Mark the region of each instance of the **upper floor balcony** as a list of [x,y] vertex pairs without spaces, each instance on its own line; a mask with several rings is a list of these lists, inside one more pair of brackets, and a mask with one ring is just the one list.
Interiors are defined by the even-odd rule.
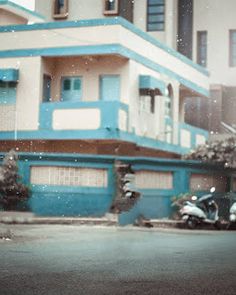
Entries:
[[0,54],[0,73],[1,89],[0,108],[1,116],[0,139],[4,140],[15,139],[109,139],[133,142],[141,146],[178,153],[183,153],[199,143],[203,143],[207,136],[206,132],[183,125],[182,120],[182,113],[184,98],[195,95],[208,96],[208,73],[203,69],[133,26],[133,25],[119,18],[113,19],[92,20],[73,22],[47,23],[0,27],[0,32],[2,40]]

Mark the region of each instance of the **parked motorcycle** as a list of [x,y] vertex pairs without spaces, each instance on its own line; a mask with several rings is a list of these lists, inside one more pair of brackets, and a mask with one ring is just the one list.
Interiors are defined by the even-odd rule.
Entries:
[[230,225],[236,225],[236,202],[234,202],[232,206],[230,208],[230,212],[229,219]]
[[215,190],[214,186],[210,191],[210,194],[204,195],[202,197],[198,198],[195,196],[192,197],[192,201],[188,201],[184,203],[183,207],[180,209],[180,213],[187,226],[189,229],[193,229],[197,227],[199,225],[206,224],[210,224],[214,225],[217,229],[221,229],[221,222],[218,213],[218,206],[214,200],[213,197],[213,193]]

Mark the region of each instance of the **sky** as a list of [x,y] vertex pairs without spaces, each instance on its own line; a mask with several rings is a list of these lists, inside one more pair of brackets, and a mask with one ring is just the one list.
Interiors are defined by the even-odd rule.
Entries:
[[35,0],[11,0],[11,2],[13,2],[17,4],[25,7],[26,8],[31,9],[29,10],[34,10],[34,6]]

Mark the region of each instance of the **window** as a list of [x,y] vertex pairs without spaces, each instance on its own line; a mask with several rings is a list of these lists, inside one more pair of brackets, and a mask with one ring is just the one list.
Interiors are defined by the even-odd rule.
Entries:
[[173,189],[173,172],[155,171],[141,170],[135,172],[135,187],[139,189]]
[[221,192],[225,192],[227,187],[227,178],[223,176],[215,175],[197,174],[193,173],[190,177],[190,190],[193,191],[209,191],[211,187],[215,187],[217,192],[218,191]]
[[51,77],[48,75],[44,74],[43,79],[43,102],[47,102],[51,101]]
[[170,83],[167,88],[167,94],[165,98],[165,115],[168,117],[172,117],[172,111],[173,105],[172,107],[173,101],[173,89]]
[[55,19],[60,18],[58,19],[67,18],[68,14],[68,0],[54,0],[53,7],[53,16]]
[[147,3],[147,31],[162,31],[164,30],[165,18],[165,1],[163,0],[148,0]]
[[0,104],[15,104],[16,100],[16,82],[8,82],[0,81]]
[[61,101],[80,101],[82,97],[82,77],[62,77],[61,88]]
[[118,14],[118,0],[104,0],[104,15],[114,15]]
[[202,66],[205,67],[207,66],[207,32],[205,31],[201,31],[197,32],[197,63]]
[[74,187],[72,186],[85,187],[108,187],[108,173],[106,169],[98,168],[77,167],[55,166],[32,166],[30,170],[31,170],[30,179],[31,184],[36,185],[67,186]]
[[236,30],[231,30],[230,33],[230,48],[229,46],[230,53],[229,51],[230,56],[229,60],[229,64],[231,67],[235,67],[236,65]]
[[148,95],[140,95],[139,109],[140,111],[141,112],[154,113],[155,106],[154,102],[155,102],[154,96]]

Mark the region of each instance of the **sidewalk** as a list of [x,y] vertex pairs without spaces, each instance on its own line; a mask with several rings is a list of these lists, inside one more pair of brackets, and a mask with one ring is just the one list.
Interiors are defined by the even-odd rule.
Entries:
[[[30,212],[25,212],[7,211],[9,212],[0,211],[0,223],[9,224],[52,224],[85,225],[98,225],[115,226],[119,226],[118,215],[114,214],[107,214],[102,217],[42,217],[36,216]],[[148,221],[151,223],[153,227],[170,228],[181,228],[185,226],[182,221],[173,220],[165,219],[152,219]],[[141,227],[145,227],[145,223],[144,225]]]

